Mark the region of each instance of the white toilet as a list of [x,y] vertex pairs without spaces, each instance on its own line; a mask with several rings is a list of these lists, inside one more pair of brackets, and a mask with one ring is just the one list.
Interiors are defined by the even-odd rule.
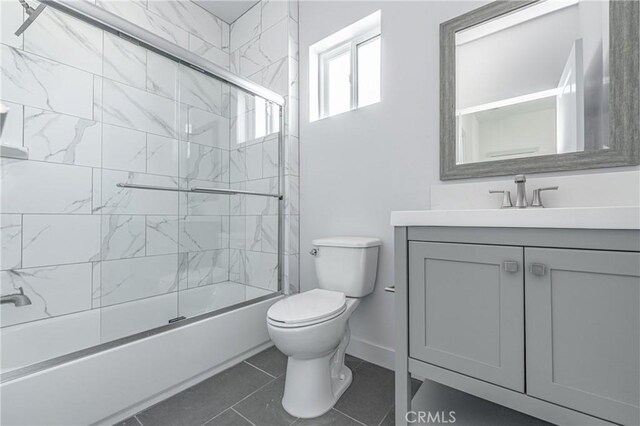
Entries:
[[312,253],[315,257],[315,266],[320,288],[288,297],[274,304],[268,311],[267,324],[269,335],[279,350],[288,356],[286,380],[282,405],[287,412],[296,417],[309,418],[320,416],[331,409],[352,381],[352,372],[344,364],[344,354],[350,338],[348,320],[359,304],[361,298],[371,293],[374,289],[380,240],[376,238],[354,237],[333,237],[314,240]]

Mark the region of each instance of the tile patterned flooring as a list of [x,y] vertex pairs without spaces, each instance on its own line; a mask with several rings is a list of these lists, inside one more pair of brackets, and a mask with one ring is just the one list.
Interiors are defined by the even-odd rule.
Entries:
[[[120,426],[274,426],[329,426],[394,426],[394,372],[348,355],[345,363],[353,372],[353,382],[331,411],[320,417],[312,419],[298,419],[288,414],[281,406],[287,358],[275,348],[271,347],[236,365],[177,394],[125,420]],[[447,407],[461,414],[456,424],[474,426],[484,425],[489,426],[548,426],[548,423],[433,382],[428,382],[428,399],[425,403],[431,407]],[[413,394],[417,392],[421,382],[413,380]]]

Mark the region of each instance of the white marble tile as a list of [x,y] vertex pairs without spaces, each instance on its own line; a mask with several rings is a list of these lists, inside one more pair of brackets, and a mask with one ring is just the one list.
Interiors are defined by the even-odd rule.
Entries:
[[288,47],[288,56],[298,61],[299,59],[299,27],[297,22],[293,18],[289,18],[288,25],[289,38]]
[[[259,196],[246,196],[244,206],[244,214],[251,215],[273,215],[278,214],[278,202],[275,198]],[[254,180],[246,182],[246,190],[250,191],[266,193],[278,193],[278,178],[266,178],[264,179]]]
[[88,262],[99,260],[100,246],[100,216],[94,215],[23,215],[22,267],[27,268],[51,265]]
[[245,244],[246,250],[259,251],[261,250],[261,239],[262,235],[261,216],[245,216],[246,222],[246,231],[245,236],[246,240]]
[[118,126],[103,124],[103,134],[102,167],[106,169],[111,169],[145,173],[146,169],[146,161],[147,157],[146,146],[146,133]]
[[91,176],[92,180],[91,185],[91,213],[95,214],[100,212],[102,204],[102,169],[94,168],[93,167]]
[[57,10],[51,7],[47,7],[24,33],[24,50],[95,74],[101,75],[102,63],[103,31],[96,27]]
[[230,49],[230,25],[222,20],[221,26],[222,32],[222,43],[221,48],[225,53],[229,53]]
[[299,68],[298,61],[290,57],[288,59],[288,93],[282,96],[286,96],[286,95],[298,97],[299,95],[299,80],[298,76]]
[[222,233],[222,221],[220,216],[186,216],[180,218],[179,227],[179,243],[181,252],[189,252],[218,249],[225,246]]
[[2,214],[0,217],[0,270],[16,269],[21,267],[22,247],[22,218],[20,214]]
[[176,139],[168,138],[151,134],[147,134],[147,150],[146,165],[148,173],[170,176],[178,176],[179,143]]
[[292,136],[288,136],[285,141],[285,169],[284,173],[287,175],[299,176],[299,141],[297,137]]
[[229,249],[220,249],[216,250],[188,253],[188,288],[198,287],[217,283],[229,280]]
[[92,187],[92,172],[90,168],[33,161],[15,160],[3,158],[0,162],[0,213],[91,213]]
[[263,32],[259,37],[254,39],[239,49],[239,67],[240,75],[246,77],[255,73],[283,58],[288,55],[288,37],[289,39],[287,20],[282,21]]
[[299,214],[299,202],[300,198],[299,191],[299,177],[295,176],[285,176],[285,189],[284,204],[285,214],[290,215],[288,214],[295,215]]
[[246,175],[249,180],[259,179],[263,177],[263,144],[257,144],[246,147],[245,151],[246,155]]
[[137,257],[145,256],[145,235],[146,229],[144,216],[118,215],[102,215],[102,220],[101,243],[101,260],[110,260]]
[[102,102],[103,86],[103,80],[101,76],[93,75],[93,107],[92,116],[94,121],[102,121],[102,108],[103,100]]
[[229,257],[230,261],[229,268],[229,280],[235,282],[245,284],[246,282],[246,252],[243,250],[231,249]]
[[106,307],[101,309],[101,338],[103,343],[145,331],[162,326],[167,325],[169,320],[178,317],[178,292],[165,294]]
[[265,252],[274,253],[278,252],[278,215],[269,215],[267,216],[261,216],[261,251]]
[[288,294],[295,294],[299,292],[300,288],[299,258],[299,255],[284,255],[284,269],[283,273],[284,285],[284,291]]
[[298,114],[299,108],[299,102],[298,98],[293,97],[289,97],[287,100],[288,107],[285,116],[285,133],[294,136],[299,137],[299,118]]
[[258,3],[241,16],[241,17],[231,24],[230,29],[230,51],[233,52],[261,33],[261,7],[260,3]]
[[181,47],[188,48],[188,32],[174,24],[154,13],[151,13],[143,7],[135,2],[104,0],[96,0],[96,5],[117,15]]
[[147,50],[147,84],[146,82],[147,91],[173,99],[177,99],[179,86],[178,75],[178,63],[170,59],[153,52]]
[[142,89],[146,89],[147,77],[147,50],[113,34],[105,33],[104,38],[103,73],[103,77],[107,78],[132,86]]
[[241,284],[230,282],[223,282],[217,284],[188,289],[180,294],[179,307],[180,315],[191,317],[235,305],[245,301],[245,286]]
[[162,294],[177,291],[179,279],[178,268],[178,254],[145,257],[107,261],[102,261],[102,276],[101,295],[102,307]]
[[286,254],[299,254],[299,215],[284,215],[284,250]]
[[16,309],[0,309],[0,322],[2,327],[63,315],[90,309],[91,305],[91,263],[78,264],[53,266],[46,267],[22,269],[0,272],[0,280],[1,294],[10,294],[18,292],[21,286],[24,290],[25,295],[29,297],[33,304]]
[[230,248],[235,249],[246,249],[246,216],[230,216]]
[[287,96],[289,92],[290,84],[289,76],[288,72],[289,64],[292,61],[287,57],[285,57],[265,67],[262,71],[262,85],[267,88],[283,96]]
[[289,16],[294,20],[297,22],[299,21],[299,0],[288,0],[289,8]]
[[229,70],[233,73],[237,75],[241,74],[240,73],[239,63],[240,61],[240,51],[239,49],[229,54]]
[[[229,214],[229,206],[230,196],[223,194],[183,193],[180,199],[180,215],[211,215],[224,216]],[[229,185],[224,183],[196,180],[189,180],[187,186],[191,188],[197,186],[199,187],[228,189]]]
[[[19,146],[23,145],[24,108],[22,105],[4,101],[1,101],[2,105],[9,108],[9,112],[5,117],[4,127],[0,139],[0,143],[7,145]],[[4,4],[6,2],[0,2],[0,4]]]
[[235,149],[229,152],[230,160],[230,182],[242,182],[247,180],[247,175],[246,154],[245,149],[241,148],[239,149]]
[[92,292],[91,290],[92,298],[92,309],[99,308],[101,305],[100,293],[101,291],[101,281],[102,275],[101,268],[102,262],[100,261],[90,263],[92,266]]
[[189,131],[187,137],[188,141],[203,145],[229,150],[229,119],[214,113],[197,108],[191,107],[188,110],[188,117]]
[[222,20],[191,1],[151,1],[148,5],[148,9],[190,33],[194,34],[220,49],[222,46]]
[[159,215],[178,215],[178,192],[162,191],[153,191],[115,187],[119,183],[131,183],[178,188],[178,181],[174,178],[161,176],[119,171],[103,170],[102,174],[101,203],[96,210],[104,214],[136,214]]
[[189,105],[221,115],[222,113],[222,82],[212,77],[206,75],[196,70],[180,65],[180,101]]
[[29,107],[25,107],[24,128],[24,146],[29,147],[29,158],[33,160],[98,167],[101,165],[101,138],[100,123],[90,120]]
[[278,258],[277,254],[256,252],[252,251],[246,251],[246,283],[250,285],[270,290],[277,290],[278,274]]
[[91,119],[93,115],[93,77],[90,73],[46,59],[36,55],[2,45],[0,45],[0,63],[1,69],[0,84],[3,100]]
[[262,31],[264,31],[288,16],[289,8],[288,1],[276,0],[261,0],[262,10]]
[[278,138],[268,138],[262,145],[263,149],[262,166],[262,177],[277,177],[279,172],[278,163],[279,165],[279,158],[278,151],[279,142]]
[[2,43],[7,45],[21,49],[23,46],[23,35],[17,36],[16,37],[15,32],[24,20],[24,10],[19,2],[7,1],[0,1],[0,39]]
[[146,216],[146,251],[147,255],[154,255],[178,253],[179,249],[178,241],[179,227],[179,220],[178,216]]
[[208,43],[200,38],[190,34],[189,37],[189,50],[203,58],[225,69],[229,70],[229,54],[220,48]]
[[175,101],[106,79],[103,79],[103,121],[107,123],[168,137],[175,137],[177,117]]
[[224,182],[223,165],[223,154],[227,157],[227,152],[220,149],[187,142],[180,144],[179,148],[180,166],[180,176],[185,178],[216,182]]

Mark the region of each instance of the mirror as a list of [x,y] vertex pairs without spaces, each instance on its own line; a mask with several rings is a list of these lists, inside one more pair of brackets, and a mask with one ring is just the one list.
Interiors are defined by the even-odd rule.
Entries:
[[[441,179],[449,179],[544,171],[638,164],[638,78],[638,1],[545,0],[541,1],[496,2],[441,24]],[[621,103],[637,109],[635,117],[619,107]]]

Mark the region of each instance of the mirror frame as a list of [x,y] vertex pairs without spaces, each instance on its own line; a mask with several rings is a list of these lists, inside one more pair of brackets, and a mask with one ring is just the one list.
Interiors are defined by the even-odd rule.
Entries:
[[609,59],[610,79],[609,94],[610,116],[610,148],[606,150],[577,152],[462,164],[456,164],[456,122],[455,111],[456,96],[455,33],[543,0],[496,1],[440,24],[440,180],[446,180],[558,171],[566,171],[640,165],[640,31],[640,2],[632,0],[609,0],[609,22],[610,34]]

